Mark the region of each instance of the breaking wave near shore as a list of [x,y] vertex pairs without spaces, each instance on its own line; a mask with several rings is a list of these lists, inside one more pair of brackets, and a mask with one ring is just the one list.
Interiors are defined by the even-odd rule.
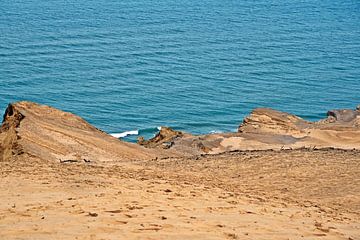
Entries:
[[[110,135],[116,138],[123,139],[127,141],[133,142],[137,142],[136,141],[139,136],[142,136],[146,138],[147,139],[154,137],[161,129],[162,128],[160,125],[159,127],[149,128],[137,130],[123,131],[125,132],[115,133],[110,133]],[[212,130],[207,134],[216,134],[221,133],[224,131],[216,130]],[[234,129],[234,132],[236,132],[236,129]]]
[[155,136],[155,134],[161,130],[161,129],[160,125],[159,127],[149,128],[137,130],[123,131],[125,132],[115,133],[110,133],[111,136],[121,139],[124,139],[133,142],[135,142],[138,136],[143,136],[146,138],[150,138]]

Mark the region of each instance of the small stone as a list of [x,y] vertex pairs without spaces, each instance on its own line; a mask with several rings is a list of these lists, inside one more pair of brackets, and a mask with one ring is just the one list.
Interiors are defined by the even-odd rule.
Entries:
[[92,217],[97,217],[99,215],[96,213],[89,212],[88,215]]

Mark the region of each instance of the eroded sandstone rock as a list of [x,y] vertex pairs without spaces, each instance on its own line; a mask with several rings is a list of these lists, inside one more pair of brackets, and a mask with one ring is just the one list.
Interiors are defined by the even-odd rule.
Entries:
[[81,118],[71,113],[61,111],[51,107],[30,102],[18,102],[9,105],[5,112],[3,122],[1,128],[1,146],[0,150],[3,160],[7,160],[20,154],[24,153],[41,159],[48,160],[62,161],[69,160],[79,160],[95,162],[98,161],[115,161],[127,159],[150,159],[160,154],[153,151],[134,144],[123,142],[107,134],[91,125]]
[[183,156],[190,157],[205,154],[216,154],[231,151],[256,150],[272,150],[307,148],[313,149],[320,148],[360,149],[360,110],[329,110],[327,118],[317,122],[310,122],[294,115],[270,109],[263,108],[255,109],[243,122],[236,133],[221,133],[196,136],[171,129],[167,127],[162,127],[159,133],[149,141],[139,137],[139,145],[120,141],[89,124],[83,119],[73,114],[61,111],[54,108],[29,102],[11,103],[6,110],[0,132],[0,161],[11,159],[23,153],[41,159],[63,162],[83,162],[137,160],[142,160],[166,157],[179,157]]
[[340,110],[332,110],[328,111],[327,116],[335,118],[336,121],[343,122],[350,122],[355,120],[357,116],[360,116],[360,112],[359,114],[358,110],[342,109]]
[[142,137],[138,137],[138,144],[144,146],[148,148],[160,147],[166,149],[171,148],[174,143],[174,139],[180,138],[184,136],[184,133],[179,131],[174,130],[168,127],[161,127],[160,131],[155,135],[155,137],[148,140],[146,140]]
[[16,110],[12,104],[9,104],[7,108],[3,117],[3,121],[0,130],[0,134],[2,135],[0,139],[1,140],[0,147],[0,153],[1,157],[0,160],[3,161],[11,159],[12,156],[21,154],[23,151],[22,147],[18,143],[18,139],[21,139],[18,135],[16,130],[19,126],[24,117],[18,110]]
[[249,116],[245,118],[243,122],[239,127],[238,132],[243,133],[268,133],[280,135],[306,136],[308,132],[317,129],[325,129],[339,131],[344,128],[356,128],[359,126],[360,112],[357,110],[344,109],[336,110],[331,110],[327,112],[327,118],[316,122],[310,122],[291,114],[270,109],[262,108],[257,108]]
[[249,116],[245,118],[243,122],[239,127],[238,132],[243,133],[263,133],[286,134],[295,134],[302,133],[303,129],[311,125],[311,122],[306,121],[303,119],[294,115],[288,113],[282,112],[267,108],[258,108],[254,110]]

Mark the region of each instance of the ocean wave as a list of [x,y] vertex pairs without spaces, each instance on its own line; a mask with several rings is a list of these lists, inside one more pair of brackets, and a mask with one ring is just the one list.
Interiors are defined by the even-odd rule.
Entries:
[[139,131],[139,134],[142,135],[148,136],[158,133],[161,129],[161,127],[151,127],[149,128],[140,129]]
[[[111,133],[110,135],[117,138],[125,138],[129,136],[140,135],[145,137],[148,138],[154,137],[161,129],[160,125],[159,127],[150,128],[146,128],[138,130],[127,131],[120,133]],[[213,130],[207,133],[208,134],[217,134],[225,132],[223,131],[217,130]],[[236,130],[235,133],[237,130],[236,128]]]
[[212,130],[212,132],[211,130],[209,134],[216,134],[223,133],[223,131],[216,130]]
[[111,133],[110,135],[117,138],[125,138],[129,136],[140,135],[145,136],[143,137],[149,138],[154,137],[161,129],[161,127],[154,127],[152,128],[146,128],[137,130],[127,131],[120,133]]
[[137,130],[134,130],[130,131],[126,131],[121,133],[117,133],[109,134],[112,136],[118,138],[122,138],[126,137],[130,135],[138,135],[139,133],[139,131]]

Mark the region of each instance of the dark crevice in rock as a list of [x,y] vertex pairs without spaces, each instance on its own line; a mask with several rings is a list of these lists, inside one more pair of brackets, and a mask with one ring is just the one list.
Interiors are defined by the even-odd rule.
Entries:
[[2,161],[7,160],[14,156],[22,154],[23,152],[22,148],[18,142],[19,137],[16,130],[19,126],[21,121],[24,119],[24,115],[14,108],[13,104],[9,104],[3,116],[3,121],[0,130],[0,134],[2,134],[0,145],[0,160]]
[[11,127],[15,128],[19,127],[20,123],[24,118],[25,116],[15,109],[12,104],[9,104],[7,108],[3,117],[3,120],[0,132],[4,132],[8,131]]

